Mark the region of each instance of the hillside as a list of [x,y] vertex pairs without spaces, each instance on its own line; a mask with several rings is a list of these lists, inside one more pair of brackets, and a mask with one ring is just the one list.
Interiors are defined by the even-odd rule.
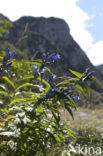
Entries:
[[15,49],[17,53],[17,58],[19,59],[26,58],[31,59],[37,53],[36,57],[38,57],[42,55],[42,53],[51,52],[56,52],[60,54],[62,59],[61,60],[57,66],[57,70],[59,74],[68,73],[68,69],[72,68],[70,69],[76,70],[80,72],[84,72],[86,68],[90,67],[90,70],[96,70],[95,75],[101,80],[103,76],[99,70],[94,67],[86,55],[80,47],[75,41],[71,35],[70,33],[70,29],[66,22],[62,19],[54,18],[55,17],[48,18],[40,17],[34,18],[36,17],[25,17],[27,16],[22,17],[16,21],[12,22],[5,17],[3,16],[5,18],[10,22],[12,23],[9,34],[4,34],[4,36],[0,39],[4,45],[0,47],[2,48],[6,48],[9,46],[12,50]]
[[99,72],[102,72],[103,74],[103,64],[101,65],[96,66],[97,69],[101,71]]

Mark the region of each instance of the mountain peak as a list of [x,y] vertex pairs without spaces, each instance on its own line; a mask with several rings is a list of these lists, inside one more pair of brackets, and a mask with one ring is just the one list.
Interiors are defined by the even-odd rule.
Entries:
[[26,51],[27,55],[29,59],[38,51],[40,53],[52,52],[56,52],[60,54],[62,59],[59,65],[58,64],[59,73],[63,74],[64,71],[65,73],[68,69],[72,68],[70,69],[76,70],[80,72],[84,72],[86,68],[90,67],[90,70],[95,70],[96,72],[97,77],[101,78],[102,77],[100,73],[92,64],[84,52],[80,47],[75,41],[72,36],[71,36],[69,27],[67,23],[62,19],[52,17],[48,18],[40,17],[24,16],[14,22],[12,22],[13,26],[14,27],[10,28],[10,33],[3,40],[11,42],[13,45],[21,51]]

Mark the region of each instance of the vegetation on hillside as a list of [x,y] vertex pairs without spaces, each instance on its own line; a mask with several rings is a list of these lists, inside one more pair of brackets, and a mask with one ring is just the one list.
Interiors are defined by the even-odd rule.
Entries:
[[[35,55],[31,58],[31,62],[26,59],[27,55],[26,50],[23,54],[20,50],[10,43],[5,41],[0,47],[1,48],[0,55],[0,154],[4,156],[25,156],[30,154],[34,156],[52,156],[61,155],[66,156],[70,154],[71,147],[77,146],[78,144],[83,146],[85,151],[90,146],[96,148],[99,146],[102,150],[103,137],[101,133],[101,129],[102,119],[101,120],[102,112],[97,109],[93,112],[90,110],[85,109],[86,113],[85,111],[80,109],[76,114],[78,116],[73,115],[73,110],[76,110],[78,105],[80,106],[93,107],[93,100],[96,105],[103,100],[100,95],[97,91],[102,92],[101,83],[97,81],[94,75],[94,71],[89,71],[88,69],[82,74],[76,71],[68,69],[74,77],[65,76],[59,77],[54,74],[54,70],[57,64],[57,61],[61,59],[60,54],[56,53],[45,53],[39,58],[35,61]],[[10,52],[8,48],[6,51],[2,50],[3,46],[12,48],[17,51]],[[91,118],[82,117],[82,120],[79,118],[77,113],[83,114]],[[75,152],[71,151],[71,155],[78,156],[78,151]],[[97,84],[96,91],[91,89]],[[2,35],[4,35],[4,30],[0,29]],[[17,59],[19,56],[23,58],[21,61]],[[92,85],[90,91],[88,85]],[[96,122],[99,117],[100,121]],[[25,60],[23,55],[25,52]],[[75,120],[71,120],[70,117]],[[95,84],[94,81],[98,82]],[[100,152],[96,151],[91,152]]]
[[[47,151],[51,150],[51,154],[61,153],[63,151],[59,150],[54,152],[52,150],[55,145],[61,146],[62,144],[65,148],[66,140],[69,136],[73,137],[73,132],[67,126],[62,123],[61,118],[61,114],[60,112],[61,108],[68,111],[73,118],[72,108],[76,108],[76,103],[79,99],[79,91],[85,96],[84,88],[89,96],[90,94],[89,89],[85,82],[89,79],[95,78],[92,76],[93,72],[89,72],[82,74],[75,71],[70,70],[77,78],[72,78],[58,83],[56,76],[52,72],[48,67],[58,60],[61,56],[59,54],[51,53],[44,54],[41,59],[39,59],[33,62],[24,61],[20,62],[15,61],[11,60],[15,54],[14,50],[11,54],[8,49],[3,57],[1,57],[0,76],[0,92],[1,106],[0,113],[1,111],[0,119],[1,131],[0,136],[1,146],[0,144],[1,153],[4,154],[4,153],[8,154],[12,153],[12,155],[27,155],[31,153],[35,155],[39,154],[40,155],[47,155]],[[4,75],[8,73],[8,76]]]

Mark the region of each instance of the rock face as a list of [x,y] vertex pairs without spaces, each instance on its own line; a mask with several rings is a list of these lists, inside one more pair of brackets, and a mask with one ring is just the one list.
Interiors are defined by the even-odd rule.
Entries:
[[102,72],[103,74],[103,64],[101,65],[96,66],[97,69],[101,71],[99,72]]
[[37,17],[39,18],[29,17],[23,17],[18,20],[12,23],[13,25],[14,26],[10,29],[10,33],[4,37],[5,42],[7,40],[14,45],[15,45],[15,47],[24,52],[25,50],[27,53],[27,55],[29,59],[38,51],[38,55],[41,55],[41,53],[48,52],[55,52],[60,53],[62,59],[61,60],[59,63],[58,68],[62,74],[63,71],[64,72],[65,72],[70,68],[77,71],[82,72],[87,68],[89,67],[91,70],[95,70],[96,72],[96,76],[101,79],[102,75],[92,64],[86,55],[80,47],[74,40],[70,33],[70,30],[66,22],[62,19],[55,18],[53,17],[49,18]]

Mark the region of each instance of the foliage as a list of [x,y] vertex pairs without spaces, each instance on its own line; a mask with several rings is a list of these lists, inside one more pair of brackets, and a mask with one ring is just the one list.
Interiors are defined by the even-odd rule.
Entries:
[[0,37],[5,33],[9,33],[9,28],[12,27],[11,21],[10,23],[8,20],[4,19],[3,18],[0,14]]
[[[63,123],[64,121],[66,125],[67,123],[69,128],[70,127],[74,132],[75,137],[76,136],[73,140],[71,137],[71,142],[69,139],[69,145],[72,145],[78,152],[78,148],[79,146],[84,148],[83,151],[85,151],[87,146],[87,152],[89,148],[94,148],[95,152],[97,148],[101,148],[102,152],[103,150],[103,125],[102,127],[103,119],[103,110],[102,112],[103,106],[103,102],[99,107],[98,109],[97,106],[94,110],[94,108],[90,109],[90,108],[88,109],[86,104],[86,107],[77,107],[77,111],[74,111],[73,113],[75,117],[75,120],[71,120],[70,117],[67,112],[62,112],[61,119],[62,117]],[[88,155],[102,155],[100,154],[93,153],[92,149],[91,149],[91,153],[86,154],[86,152],[85,153],[85,154],[80,153],[80,155],[77,151],[77,153],[72,152],[71,154],[72,156],[76,156],[81,155],[79,156]],[[65,118],[66,116],[66,120]]]
[[[69,138],[74,136],[72,131],[62,123],[60,110],[63,109],[68,111],[73,118],[72,108],[76,108],[76,103],[79,99],[79,91],[85,96],[85,90],[89,96],[90,94],[89,89],[86,83],[87,80],[94,78],[92,75],[93,72],[87,72],[83,74],[70,70],[77,78],[72,78],[58,83],[58,78],[51,72],[50,66],[52,67],[53,63],[60,59],[60,54],[50,53],[44,54],[41,59],[39,59],[33,62],[29,62],[25,60],[18,62],[13,59],[15,52],[10,53],[8,48],[4,57],[0,57],[1,61],[0,70],[0,127],[1,125],[0,132],[0,151],[2,155],[14,155],[21,156],[19,155],[25,156],[30,154],[33,155],[41,155],[39,156],[46,155],[50,156],[53,155],[60,155],[66,146],[69,142]],[[54,148],[58,146],[62,146],[63,148],[58,150],[58,147],[55,151]]]
[[[99,151],[98,154],[96,153],[96,149],[98,149],[99,148],[102,154],[103,148],[103,137],[102,133],[94,128],[90,128],[83,126],[85,127],[81,128],[75,129],[76,137],[75,139],[71,139],[71,143],[70,145],[77,151],[75,152],[70,152],[72,156],[82,156],[86,155],[87,156],[92,155],[90,156],[94,155],[92,156],[96,155],[101,155]],[[79,148],[80,150],[81,148],[81,152],[77,152],[79,151],[78,150],[80,151]]]
[[85,147],[86,144],[88,147],[92,147],[96,149],[97,147],[101,148],[102,151],[103,149],[103,135],[99,132],[101,131],[99,131],[94,128],[92,129],[93,128],[88,128],[84,127],[83,129],[78,129],[76,133],[77,133],[76,136],[77,136],[75,142],[74,140],[75,144],[74,142],[75,145],[74,146],[78,144],[82,145],[82,147]]

